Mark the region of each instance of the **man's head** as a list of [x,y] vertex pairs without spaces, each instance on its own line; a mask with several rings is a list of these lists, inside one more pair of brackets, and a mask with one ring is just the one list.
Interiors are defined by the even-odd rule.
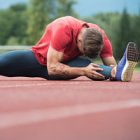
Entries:
[[96,58],[99,54],[102,48],[103,44],[103,39],[101,33],[95,29],[91,28],[83,28],[80,33],[78,37],[78,42],[79,42],[78,46],[80,51],[86,56],[90,58]]

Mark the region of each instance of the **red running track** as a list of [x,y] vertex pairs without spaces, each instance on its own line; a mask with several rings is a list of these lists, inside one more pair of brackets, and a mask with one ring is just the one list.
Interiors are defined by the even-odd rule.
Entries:
[[140,74],[135,74],[132,82],[121,82],[99,81],[92,81],[84,77],[79,78],[74,80],[66,81],[48,81],[38,78],[14,78],[0,77],[0,140],[140,140]]

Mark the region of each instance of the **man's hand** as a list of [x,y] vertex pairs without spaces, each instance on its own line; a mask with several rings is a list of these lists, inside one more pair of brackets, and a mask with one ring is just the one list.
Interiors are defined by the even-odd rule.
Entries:
[[96,71],[101,71],[104,69],[98,68],[100,67],[96,64],[92,63],[90,64],[86,67],[85,68],[85,76],[86,76],[91,79],[96,80],[103,80],[106,78],[101,74]]

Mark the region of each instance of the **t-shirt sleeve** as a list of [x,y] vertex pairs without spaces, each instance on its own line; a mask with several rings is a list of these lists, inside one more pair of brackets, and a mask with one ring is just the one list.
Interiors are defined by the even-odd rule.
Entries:
[[66,26],[65,26],[59,25],[61,26],[54,27],[52,30],[51,43],[51,47],[60,52],[64,52],[65,49],[70,42],[71,40],[71,36],[69,28]]
[[112,47],[112,46],[108,38],[104,32],[103,35],[103,41],[104,43],[103,48],[100,54],[101,59],[102,58],[109,57],[113,56]]

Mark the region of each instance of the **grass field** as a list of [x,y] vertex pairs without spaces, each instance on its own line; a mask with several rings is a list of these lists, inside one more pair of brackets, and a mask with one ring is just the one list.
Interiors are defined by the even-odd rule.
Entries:
[[0,53],[11,51],[16,50],[23,50],[30,49],[32,47],[30,46],[0,46]]
[[140,73],[140,67],[136,67],[135,69],[135,73],[136,72]]

